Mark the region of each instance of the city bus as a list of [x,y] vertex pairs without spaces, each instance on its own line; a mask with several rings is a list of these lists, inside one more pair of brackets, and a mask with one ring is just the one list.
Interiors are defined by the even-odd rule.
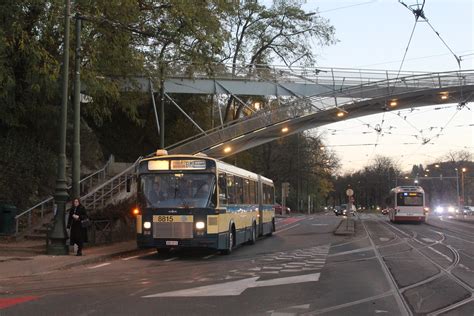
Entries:
[[419,186],[399,186],[390,190],[390,195],[387,200],[389,205],[389,217],[391,222],[425,222],[426,218],[425,205],[425,196],[423,188]]
[[156,248],[160,253],[175,248],[210,248],[218,250],[225,255],[231,253],[234,247],[243,243],[254,244],[259,236],[270,236],[275,232],[274,191],[273,181],[260,175],[206,156],[202,154],[190,155],[170,155],[164,150],[158,150],[154,156],[140,160],[137,169],[137,196],[136,207],[133,211],[136,217],[137,244],[139,248]]

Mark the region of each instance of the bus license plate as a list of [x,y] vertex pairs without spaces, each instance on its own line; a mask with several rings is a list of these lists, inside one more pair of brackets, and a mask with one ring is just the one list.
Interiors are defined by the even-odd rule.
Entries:
[[176,246],[178,245],[178,241],[166,241],[166,245],[169,246]]

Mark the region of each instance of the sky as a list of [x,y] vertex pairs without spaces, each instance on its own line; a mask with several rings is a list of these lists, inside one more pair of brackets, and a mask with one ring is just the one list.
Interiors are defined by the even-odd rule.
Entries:
[[[416,21],[413,13],[396,0],[307,0],[303,7],[306,11],[313,12],[318,9],[321,16],[330,20],[336,31],[337,44],[315,49],[317,56],[317,66],[324,67],[392,70],[433,72],[459,70],[458,63],[451,52],[426,22],[418,21],[410,45],[407,44]],[[411,110],[387,112],[383,114],[362,117],[328,125],[311,131],[323,136],[327,148],[336,152],[341,161],[341,172],[346,173],[358,170],[367,165],[378,155],[391,157],[403,171],[410,171],[413,164],[428,164],[437,162],[450,151],[466,150],[474,154],[474,101],[468,107],[457,111],[457,104],[452,104],[422,107]],[[424,13],[429,22],[454,53],[462,58],[461,69],[465,70],[474,69],[474,0],[425,0]],[[369,128],[367,124],[374,126],[380,123],[383,132],[379,133]],[[421,133],[424,137],[433,139],[427,144],[422,146]],[[417,0],[402,0],[407,5],[417,4]],[[402,65],[402,59],[407,49],[406,57]],[[444,128],[440,136],[436,137],[442,127]]]

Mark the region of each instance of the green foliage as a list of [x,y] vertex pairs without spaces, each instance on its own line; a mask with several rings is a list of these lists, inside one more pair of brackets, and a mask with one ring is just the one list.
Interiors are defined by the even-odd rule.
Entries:
[[281,182],[290,182],[290,194],[286,204],[295,210],[307,210],[307,204],[308,196],[311,196],[315,209],[320,205],[324,204],[325,198],[332,190],[331,174],[334,172],[338,165],[337,159],[334,154],[327,150],[322,148],[322,143],[321,139],[312,137],[304,133],[292,135],[249,150],[226,159],[228,162],[264,175],[274,180],[276,192],[277,200],[281,202]]
[[0,200],[5,200],[10,201],[20,208],[25,208],[36,202],[35,197],[48,195],[55,179],[50,176],[55,174],[55,158],[44,144],[38,142],[30,137],[30,135],[8,134],[0,138]]
[[390,190],[397,185],[397,177],[401,174],[401,170],[394,160],[388,157],[380,156],[376,156],[370,164],[366,166],[361,170],[338,178],[335,182],[335,194],[332,202],[336,205],[348,202],[345,192],[348,187],[351,187],[354,191],[355,204],[369,207],[376,206],[384,206],[385,202],[385,198]]
[[[233,65],[232,74],[237,73],[236,64],[245,65],[249,72],[256,72],[257,76],[263,77],[267,74],[260,69],[256,70],[254,68],[274,63],[279,64],[283,63],[287,66],[314,66],[316,59],[312,43],[316,42],[321,46],[335,44],[335,28],[330,25],[328,20],[323,18],[317,13],[307,13],[301,7],[303,1],[281,0],[275,1],[271,7],[262,6],[256,1],[245,1],[241,3],[236,3],[226,14],[226,18],[222,23],[228,34],[229,38],[220,55],[220,61],[225,62],[231,61]],[[231,98],[226,108],[225,119],[227,121],[239,118],[243,108],[242,104],[238,105],[234,115],[230,115],[235,104]]]
[[50,46],[51,43],[57,42],[57,30],[53,27],[57,19],[57,8],[52,2],[36,1],[11,1],[0,6],[0,40],[1,44],[0,49],[0,127],[4,132],[12,128],[29,131],[33,134],[40,134],[51,126],[51,113],[55,114],[58,98],[58,80],[59,76],[58,57],[58,45]]

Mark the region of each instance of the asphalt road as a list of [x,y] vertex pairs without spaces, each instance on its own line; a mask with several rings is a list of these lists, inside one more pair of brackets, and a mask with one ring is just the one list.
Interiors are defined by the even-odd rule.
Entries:
[[384,215],[362,214],[356,221],[356,234],[351,236],[336,236],[332,233],[341,219],[330,214],[317,216],[297,216],[277,220],[277,234],[258,240],[256,244],[240,246],[229,257],[210,251],[178,251],[163,255],[147,249],[125,257],[117,257],[106,261],[24,278],[13,278],[1,283],[3,291],[11,296],[25,298],[25,302],[4,308],[0,307],[0,315],[222,315],[376,315],[474,315],[474,224],[430,217],[428,224],[391,224]]

